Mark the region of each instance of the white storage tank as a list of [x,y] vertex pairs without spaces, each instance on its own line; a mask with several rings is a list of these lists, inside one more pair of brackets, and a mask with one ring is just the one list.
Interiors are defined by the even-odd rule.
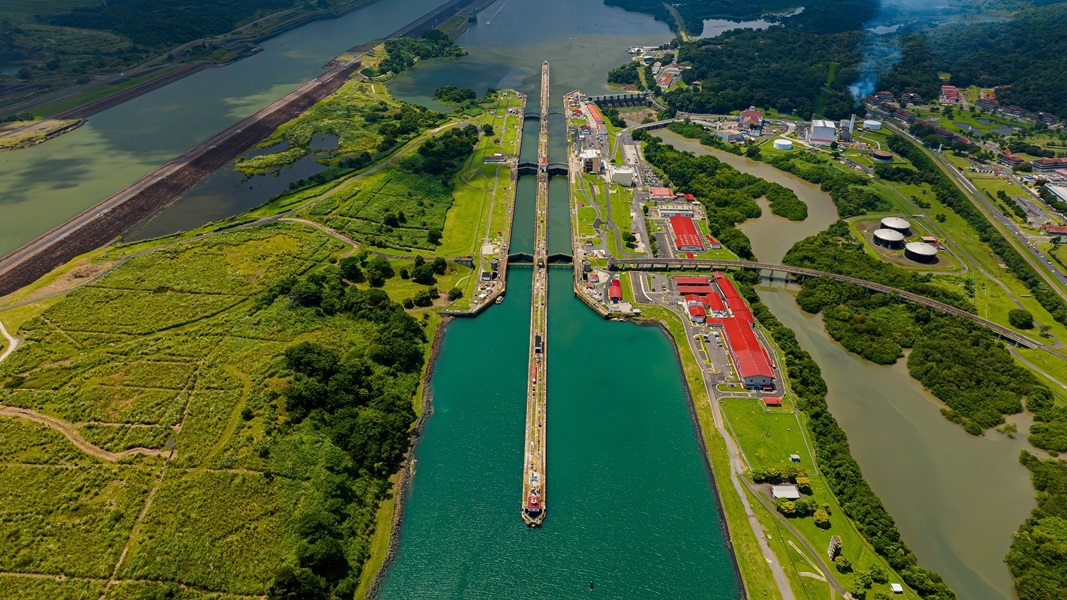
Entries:
[[893,216],[883,218],[880,223],[882,229],[889,229],[898,231],[902,233],[908,233],[910,229],[910,223],[905,219],[898,217],[891,217]]
[[869,130],[880,130],[882,127],[882,122],[875,120],[863,120],[863,127]]
[[905,247],[905,257],[916,262],[927,263],[936,262],[937,248],[930,244],[922,242],[910,242]]
[[890,229],[879,229],[874,232],[873,239],[876,245],[891,249],[899,249],[904,246],[904,235],[898,231]]
[[776,139],[773,143],[773,147],[778,150],[788,151],[792,149],[793,144],[790,140],[784,139]]

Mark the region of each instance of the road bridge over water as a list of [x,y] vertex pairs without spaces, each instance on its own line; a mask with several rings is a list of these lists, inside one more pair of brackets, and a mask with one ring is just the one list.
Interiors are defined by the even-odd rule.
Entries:
[[540,109],[540,127],[538,143],[538,159],[533,278],[532,292],[529,371],[525,431],[522,505],[521,512],[524,522],[531,527],[539,526],[545,518],[546,510],[547,378],[548,242],[548,117],[550,104],[549,77],[549,62],[542,63]]
[[907,291],[853,277],[822,271],[778,264],[746,261],[699,259],[634,258],[636,259],[609,259],[608,270],[688,270],[743,269],[762,271],[769,271],[772,278],[775,272],[797,276],[802,280],[807,277],[819,277],[856,285],[870,290],[892,295],[904,300],[929,307],[947,313],[967,318],[992,331],[1000,337],[1021,346],[1034,349],[1042,347],[1043,345],[1013,330],[956,307]]

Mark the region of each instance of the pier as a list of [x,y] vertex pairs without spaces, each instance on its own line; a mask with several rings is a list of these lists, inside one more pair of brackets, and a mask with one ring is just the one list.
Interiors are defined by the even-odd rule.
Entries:
[[529,527],[537,527],[544,521],[546,510],[547,355],[548,265],[547,247],[548,243],[548,116],[550,104],[549,77],[549,62],[542,63],[540,107],[541,117],[538,144],[538,160],[533,277],[531,311],[530,351],[524,450],[522,509],[522,518]]

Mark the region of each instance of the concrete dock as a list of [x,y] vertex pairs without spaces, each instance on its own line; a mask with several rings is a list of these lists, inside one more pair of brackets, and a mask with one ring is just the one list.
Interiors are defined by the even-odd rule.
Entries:
[[533,279],[531,310],[530,359],[525,430],[522,507],[522,518],[529,527],[538,527],[546,516],[547,380],[547,337],[548,277],[547,252],[548,234],[548,132],[550,99],[549,84],[549,64],[546,60],[542,65],[540,109],[540,128],[538,144],[538,160]]

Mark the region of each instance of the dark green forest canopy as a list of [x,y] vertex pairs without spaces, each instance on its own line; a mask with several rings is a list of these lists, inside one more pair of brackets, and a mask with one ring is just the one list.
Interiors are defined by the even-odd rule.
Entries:
[[987,87],[1010,85],[1010,89],[997,90],[1001,105],[1015,104],[1034,111],[1045,111],[1062,116],[1067,115],[1067,22],[1067,4],[1061,3],[1022,11],[1011,20],[949,25],[924,33],[911,34],[902,40],[903,59],[892,71],[882,78],[879,87],[895,92],[916,91],[926,98],[936,97],[941,83],[937,72],[950,72],[952,84],[960,87],[972,85]]
[[668,92],[665,97],[670,106],[681,111],[701,113],[722,113],[746,108],[751,105],[774,108],[786,114],[793,113],[805,118],[818,114],[844,116],[854,109],[855,100],[846,88],[859,76],[857,66],[861,59],[859,44],[863,35],[857,31],[838,34],[816,35],[780,26],[761,31],[748,30],[728,32],[720,36],[680,45],[678,52],[678,60],[691,63],[692,68],[683,72],[685,83],[701,82],[701,91],[679,90]]
[[[806,118],[817,116],[840,118],[862,110],[848,89],[860,77],[866,49],[876,38],[864,30],[867,21],[853,18],[858,12],[833,3],[833,16],[819,15],[825,5],[819,4],[766,30],[734,30],[713,38],[698,39],[678,44],[677,60],[692,67],[682,73],[686,84],[701,83],[699,90],[680,89],[665,93],[665,100],[675,110],[699,113],[725,113],[755,105]],[[1011,86],[997,91],[1002,104],[1017,104],[1033,111],[1067,114],[1067,97],[1063,85],[1067,62],[1067,4],[1061,3],[1035,7],[1029,2],[1003,2],[992,6],[1000,12],[958,18],[946,25],[927,27],[932,18],[907,24],[912,31],[899,38],[901,62],[880,77],[877,87],[897,93],[916,92],[926,99],[936,98],[943,82],[938,73],[949,73],[952,85]],[[713,11],[714,3],[690,3],[679,6],[688,29],[693,26],[685,11]],[[624,7],[654,14],[654,10],[640,8],[647,0],[607,0]],[[964,4],[959,10],[969,13],[983,9]],[[886,35],[880,42],[892,46],[894,39]],[[734,6],[741,14],[749,4]],[[1005,18],[1006,10],[1017,10]]]
[[[225,33],[232,30],[240,22],[262,11],[267,12],[285,9],[305,4],[294,0],[202,0],[195,2],[184,0],[110,0],[94,6],[78,7],[64,13],[49,16],[44,19],[53,25],[108,31],[122,35],[139,45],[150,47],[172,46],[207,36]],[[328,2],[316,2],[324,6]]]
[[[790,10],[802,4],[804,11],[783,21],[787,26],[819,33],[836,32],[858,29],[876,15],[878,4],[876,0],[817,0],[800,3],[792,3],[781,0],[701,0],[673,4],[684,22],[684,28],[689,35],[698,36],[703,33],[703,20],[716,18],[733,19],[754,19],[773,12]],[[675,21],[665,3],[658,0],[605,0],[607,5],[647,14],[670,25],[672,29],[677,29]]]

